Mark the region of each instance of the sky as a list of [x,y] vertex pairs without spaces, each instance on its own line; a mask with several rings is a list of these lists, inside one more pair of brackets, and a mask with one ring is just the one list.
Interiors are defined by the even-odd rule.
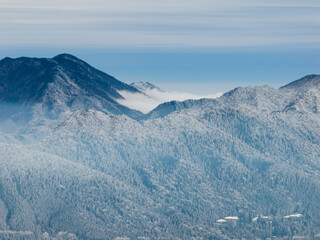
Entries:
[[213,94],[227,91],[237,86],[258,85],[269,85],[278,87],[309,74],[320,74],[320,1],[316,0],[158,0],[93,0],[89,1],[79,0],[0,0],[0,58],[25,56],[44,57],[52,57],[60,53],[70,53],[125,82],[148,81],[168,91],[182,91],[194,94]]

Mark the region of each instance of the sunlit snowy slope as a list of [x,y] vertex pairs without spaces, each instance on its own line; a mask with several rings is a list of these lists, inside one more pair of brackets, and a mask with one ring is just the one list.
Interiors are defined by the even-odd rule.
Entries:
[[320,111],[320,76],[311,75],[277,89],[267,86],[237,88],[216,99],[207,99],[165,102],[146,114],[121,105],[122,91],[145,95],[145,85],[127,85],[93,68],[73,56],[64,54],[51,59],[5,59],[0,62],[0,99],[1,103],[0,164],[0,238],[51,239],[114,239],[118,237],[127,237],[131,239],[242,239],[266,238],[283,239],[297,237],[316,238],[320,231]]

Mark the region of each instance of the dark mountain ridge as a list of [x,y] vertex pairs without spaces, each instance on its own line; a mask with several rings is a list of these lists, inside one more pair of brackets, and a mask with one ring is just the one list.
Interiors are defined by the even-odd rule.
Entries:
[[71,111],[91,108],[99,110],[106,113],[121,114],[125,114],[134,118],[142,114],[138,111],[130,109],[118,103],[116,100],[123,97],[117,91],[124,90],[131,92],[140,92],[135,88],[122,82],[109,75],[94,68],[85,62],[69,54],[62,54],[52,58],[31,58],[23,57],[14,59],[6,58],[0,61],[0,104],[9,104],[28,107],[31,107],[37,104],[42,104],[43,110],[65,111],[68,107]]
[[311,75],[306,75],[306,76],[302,78],[292,82],[286,85],[281,87],[280,89],[295,89],[303,87],[318,87],[320,84],[320,75],[314,74],[309,74]]

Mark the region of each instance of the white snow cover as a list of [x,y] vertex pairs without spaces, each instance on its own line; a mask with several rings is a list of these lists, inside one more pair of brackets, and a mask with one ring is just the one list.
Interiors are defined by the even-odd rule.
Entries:
[[[150,231],[157,229],[173,240],[178,234],[170,221],[175,218],[188,230],[196,231],[194,226],[215,232],[209,224],[198,225],[197,218],[209,222],[222,216],[228,216],[217,221],[233,223],[239,219],[232,210],[235,205],[247,206],[246,211],[253,209],[257,214],[261,209],[267,216],[270,203],[268,199],[276,199],[275,206],[291,213],[298,199],[309,204],[305,214],[312,212],[318,215],[319,183],[320,126],[318,108],[318,93],[313,90],[300,92],[299,88],[278,90],[267,87],[249,87],[237,89],[210,103],[204,101],[170,113],[164,117],[136,120],[124,115],[116,115],[92,109],[71,110],[66,103],[68,98],[61,98],[63,102],[57,102],[62,112],[58,119],[49,119],[41,112],[43,108],[35,106],[30,126],[18,135],[0,134],[0,150],[0,182],[2,192],[0,204],[0,229],[10,229],[10,224],[33,232],[39,228],[43,231],[49,229],[61,236],[60,229],[66,229],[68,235],[77,230],[79,234],[89,238],[101,239],[112,234],[113,239],[119,236],[128,236],[132,239],[140,239],[125,230],[139,226]],[[49,91],[64,94],[58,84]],[[32,141],[40,132],[48,133],[43,138]],[[303,217],[298,212],[283,218]],[[190,217],[186,210],[195,214],[196,220]],[[160,229],[158,219],[165,224]],[[201,236],[199,230],[193,239]],[[147,99],[151,97],[141,93]],[[42,121],[43,125],[35,124]],[[299,185],[291,184],[298,181]]]
[[217,223],[225,223],[228,222],[224,219],[219,219],[218,218]]
[[296,213],[298,214],[293,214],[285,216],[283,217],[287,219],[290,218],[301,218],[302,216],[302,214]]
[[240,219],[236,216],[228,216],[223,219],[230,220],[238,220]]

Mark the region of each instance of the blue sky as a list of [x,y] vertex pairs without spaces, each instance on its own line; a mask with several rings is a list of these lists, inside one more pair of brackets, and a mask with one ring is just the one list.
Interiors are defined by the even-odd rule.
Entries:
[[320,72],[320,62],[319,58],[320,48],[320,2],[316,0],[241,0],[164,0],[160,1],[144,0],[93,0],[89,1],[77,0],[49,0],[45,1],[35,0],[24,1],[20,0],[0,0],[0,58],[7,56],[15,57],[24,55],[28,56],[51,57],[62,52],[71,53],[87,61],[92,65],[126,82],[141,81],[148,81],[168,90],[177,90],[207,94],[228,90],[237,86],[268,84],[277,87],[308,74]]

